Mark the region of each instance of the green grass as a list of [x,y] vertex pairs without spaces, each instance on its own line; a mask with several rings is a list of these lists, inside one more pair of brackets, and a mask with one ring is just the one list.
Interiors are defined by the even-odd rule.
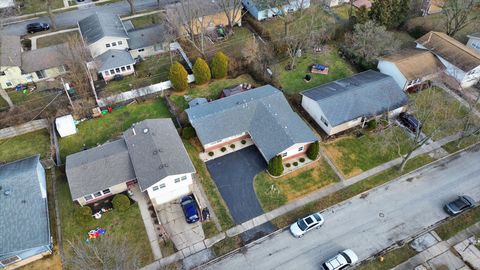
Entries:
[[80,38],[79,32],[77,31],[72,31],[70,32],[66,32],[39,38],[37,40],[37,49],[42,48],[48,47],[54,45],[60,44],[68,42],[69,39],[74,38]]
[[199,152],[192,143],[191,141],[182,140],[191,159],[195,167],[199,177],[199,180],[203,187],[216,215],[223,230],[227,230],[235,225],[231,216],[213,180],[209,174],[206,167],[205,163],[199,158]]
[[[354,176],[389,161],[399,157],[397,153],[397,147],[395,143],[387,143],[386,134],[385,132],[366,132],[366,134],[359,138],[352,136],[345,136],[324,144],[326,151],[335,164],[347,178]],[[397,136],[402,144],[403,150],[407,145],[408,138],[403,130],[397,127],[393,127],[393,131]]]
[[28,133],[11,138],[0,140],[0,163],[9,162],[39,154],[41,159],[50,158],[50,136],[48,130],[44,129]]
[[[302,57],[298,59],[295,70],[288,71],[284,68],[290,63],[288,59],[279,63],[274,66],[274,77],[277,78],[284,92],[288,94],[292,95],[304,90],[339,79],[344,78],[353,74],[354,70],[347,62],[340,57],[336,49],[331,49],[321,53],[305,53]],[[310,66],[317,63],[328,66],[329,68],[329,75],[315,74],[310,73]],[[312,78],[309,82],[305,82],[304,78],[306,74],[310,74]]]
[[403,172],[400,172],[396,167],[388,169],[376,175],[372,176],[354,184],[332,193],[318,200],[296,209],[272,220],[272,223],[279,228],[282,228],[290,224],[299,218],[313,212],[320,211],[353,197],[359,194],[386,183],[433,161],[434,160],[425,154],[413,158],[407,163]]
[[[45,1],[35,0],[22,0],[16,2],[23,2],[23,7],[20,8],[21,13],[24,14],[28,14],[40,12],[48,10],[47,9],[47,5],[46,7]],[[64,7],[64,5],[63,0],[53,0],[53,3],[52,8],[55,9]]]
[[141,252],[142,256],[140,259],[143,266],[153,261],[153,256],[138,205],[136,204],[131,205],[126,211],[120,212],[115,209],[103,214],[101,219],[92,219],[84,223],[75,216],[75,206],[71,198],[68,184],[64,172],[57,168],[57,177],[56,181],[61,223],[62,239],[64,243],[65,256],[72,256],[68,241],[84,241],[87,237],[88,231],[98,227],[105,228],[109,237],[123,237],[127,238],[132,248],[138,248]]
[[479,142],[480,140],[480,136],[476,135],[478,136],[473,136],[467,137],[461,140],[460,144],[458,144],[459,140],[457,140],[447,143],[441,147],[449,153],[453,153],[460,150],[468,147]]
[[[351,7],[350,6],[349,4],[344,4],[332,8],[333,12],[343,20],[348,21],[350,16],[349,17]],[[353,15],[355,15],[356,7],[353,7],[352,11],[353,13]]]
[[128,106],[119,108],[108,114],[100,118],[89,120],[82,122],[77,126],[78,132],[74,135],[62,138],[59,139],[60,148],[60,152],[63,160],[65,160],[66,156],[82,150],[84,145],[89,148],[103,143],[120,135],[134,123],[141,121],[145,119],[170,117],[170,114],[165,104],[163,99],[158,98],[158,99]]
[[442,240],[447,240],[455,235],[461,231],[480,221],[480,207],[476,207],[472,209],[457,216],[450,218],[435,229],[435,232],[439,235]]
[[[25,94],[22,92],[11,89],[6,91],[7,93],[13,103],[18,106],[27,102],[34,107],[40,107],[44,106],[49,103],[56,94],[52,92],[42,91],[36,91]],[[43,81],[37,83],[37,89],[40,90],[40,88],[45,88],[49,86],[58,86],[53,82],[49,82]],[[8,103],[4,99],[0,97],[0,110],[8,110]]]
[[210,238],[218,234],[219,232],[216,227],[214,222],[210,220],[211,221],[209,221],[202,223],[202,228],[204,232],[205,236],[206,239]]
[[140,28],[148,26],[159,23],[161,19],[161,17],[158,13],[151,14],[143,16],[137,17],[128,20],[131,21],[135,28]]
[[242,246],[242,242],[239,235],[232,237],[227,237],[212,246],[212,249],[216,256],[219,257],[224,255]]
[[254,187],[258,198],[264,211],[268,212],[296,199],[340,180],[330,166],[322,158],[320,161],[280,178],[275,179],[271,177],[265,172],[263,172],[257,175],[254,181]]
[[399,248],[390,251],[383,255],[384,260],[382,262],[378,260],[374,260],[368,261],[355,268],[355,269],[360,270],[387,270],[392,268],[407,260],[417,254],[408,244],[406,244]]

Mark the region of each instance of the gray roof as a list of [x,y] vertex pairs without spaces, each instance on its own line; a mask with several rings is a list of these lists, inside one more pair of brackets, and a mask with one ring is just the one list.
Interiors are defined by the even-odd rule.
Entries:
[[190,108],[186,110],[190,121],[192,125],[195,129],[202,144],[208,144],[231,136],[238,135],[244,132],[248,132],[265,159],[268,160],[297,143],[305,143],[317,140],[314,134],[301,118],[293,111],[282,93],[271,85],[266,85],[261,87]]
[[[24,159],[5,164],[0,166],[0,185],[1,189],[0,198],[0,258],[8,254],[14,254],[24,250],[50,245],[50,237],[45,176],[45,172],[39,161],[39,155]],[[5,191],[10,191],[9,196],[5,195]]]
[[[278,7],[281,5],[286,5],[290,2],[287,0],[252,0],[253,5],[254,4],[258,11],[261,11],[273,8]],[[298,5],[302,4],[303,5],[304,5],[303,2],[299,2]]]
[[169,175],[175,175],[196,172],[190,159],[174,125],[170,118],[165,119],[153,119],[145,120],[136,124],[131,128],[124,132],[124,136],[130,155],[139,186],[143,191]]
[[25,72],[33,72],[56,67],[59,67],[67,64],[68,60],[68,46],[65,42],[65,44],[61,44],[38,49],[24,52],[22,54],[22,60],[21,69]]
[[0,38],[0,66],[21,66],[21,48],[20,37],[16,36],[2,35]]
[[97,12],[79,21],[78,23],[82,37],[87,44],[91,44],[107,36],[111,37],[115,37],[128,38],[127,34],[124,28],[123,24],[118,15],[110,13],[97,13]]
[[146,28],[135,30],[128,32],[130,38],[128,43],[130,49],[138,49],[147,47],[152,46],[157,44],[161,44],[167,41],[166,38],[167,30],[166,26],[162,24]]
[[[196,16],[198,16],[197,18],[204,16],[212,15],[224,12],[220,5],[216,4],[213,0],[186,0],[184,1],[166,5],[166,11],[167,17],[172,18],[176,17],[184,19],[191,19]],[[195,5],[194,11],[188,9],[188,5]]]
[[97,66],[98,71],[102,71],[117,68],[123,66],[134,64],[135,62],[130,53],[124,50],[121,50],[111,49],[96,57],[94,60]]
[[364,72],[310,89],[302,92],[301,95],[316,101],[332,126],[336,126],[359,117],[366,116],[375,116],[380,114],[403,106],[407,104],[408,98],[392,77],[373,70],[369,70]]
[[134,171],[124,139],[121,139],[93,148],[86,150],[67,156],[66,161],[66,173],[72,197],[74,200],[84,196],[136,178]]
[[207,99],[202,97],[197,97],[199,98],[195,98],[188,102],[189,107],[192,107],[203,104],[208,103],[208,100]]
[[480,32],[475,32],[477,33],[472,33],[466,36],[470,37],[479,38],[480,38]]

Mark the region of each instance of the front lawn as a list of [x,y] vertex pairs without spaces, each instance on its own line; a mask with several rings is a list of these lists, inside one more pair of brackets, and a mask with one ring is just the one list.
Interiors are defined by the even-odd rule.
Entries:
[[68,42],[70,38],[75,38],[79,40],[80,40],[80,35],[78,31],[69,31],[71,32],[66,32],[48,36],[39,38],[37,40],[37,49],[43,48],[51,46]]
[[132,204],[126,211],[121,212],[115,209],[103,214],[101,218],[97,220],[92,217],[88,222],[84,222],[75,216],[75,206],[72,200],[66,177],[62,169],[57,169],[56,176],[57,193],[61,224],[62,236],[63,245],[66,257],[72,256],[71,249],[68,242],[77,241],[84,241],[88,236],[88,231],[99,227],[106,230],[106,236],[100,237],[125,237],[128,241],[132,249],[139,249],[142,255],[140,259],[143,266],[153,261],[153,256],[142,218],[137,204]]
[[480,142],[480,136],[478,135],[472,135],[461,140],[459,145],[459,140],[457,140],[447,143],[441,147],[449,153],[453,153],[460,150],[468,147],[479,142]]
[[41,159],[49,158],[51,157],[50,148],[50,137],[49,133],[47,129],[43,129],[28,133],[11,138],[0,140],[0,162],[3,163],[9,162],[39,154]]
[[129,19],[135,28],[135,29],[150,26],[158,23],[161,21],[161,17],[159,13],[153,13],[155,14],[151,14],[137,17]]
[[[47,5],[46,7],[45,1],[33,0],[22,0],[18,1],[14,1],[19,4],[23,4],[24,5],[20,8],[20,12],[23,14],[28,14],[40,12],[43,12],[47,10]],[[64,7],[64,3],[63,0],[53,0],[52,3],[52,9],[56,9]]]
[[[297,60],[296,69],[289,71],[286,68],[290,60],[288,59],[280,62],[273,67],[274,76],[278,79],[282,89],[285,93],[292,95],[319,85],[347,77],[354,73],[354,69],[343,59],[339,55],[337,49],[332,48],[320,53],[305,53],[302,57]],[[321,64],[329,67],[329,75],[315,74],[310,73],[310,67],[314,64]],[[306,74],[310,74],[312,78],[309,82],[305,82],[304,78]]]
[[391,269],[396,266],[406,261],[417,254],[417,252],[411,248],[408,244],[406,244],[399,248],[390,251],[383,255],[383,261],[375,260],[368,261],[355,268],[357,270],[386,270]]
[[321,159],[319,161],[300,169],[285,176],[275,179],[269,176],[266,172],[262,172],[256,176],[254,183],[255,191],[264,211],[267,212],[277,208],[287,203],[333,183],[338,182],[339,179],[328,163]]
[[466,229],[471,226],[480,221],[480,207],[476,207],[463,213],[448,220],[435,229],[435,232],[439,235],[442,240],[447,240],[455,235],[461,231]]
[[77,126],[78,132],[73,135],[59,139],[60,148],[60,152],[63,160],[65,160],[66,156],[80,151],[85,147],[90,148],[106,142],[117,137],[122,134],[122,132],[131,127],[132,124],[146,119],[171,117],[171,116],[163,99],[157,98],[158,99],[137,104],[130,105],[117,108],[113,112],[96,119],[93,119],[82,122]]
[[[366,132],[362,137],[356,137],[352,135],[347,135],[331,141],[324,143],[324,146],[328,155],[345,176],[347,178],[354,176],[394,159],[399,157],[397,153],[397,148],[396,144],[387,142],[385,138],[386,134],[383,130],[382,132]],[[401,142],[405,142],[404,144],[406,147],[408,138],[403,130],[397,127],[391,127]]]

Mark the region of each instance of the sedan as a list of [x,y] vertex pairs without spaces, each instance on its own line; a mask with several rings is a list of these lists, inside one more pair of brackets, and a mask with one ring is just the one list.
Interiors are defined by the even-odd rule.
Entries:
[[197,209],[197,205],[195,199],[191,196],[186,196],[182,198],[181,203],[182,209],[184,213],[186,220],[187,223],[194,223],[198,221],[199,219],[199,215]]
[[403,112],[399,114],[399,119],[402,124],[410,130],[415,133],[421,129],[422,127],[422,126],[421,122],[416,119],[413,115]]
[[323,269],[326,270],[336,270],[343,269],[354,264],[358,261],[358,257],[352,250],[348,249],[341,252],[334,257],[328,260],[322,264]]
[[315,228],[319,228],[323,225],[324,221],[324,219],[320,213],[314,213],[297,221],[290,226],[290,231],[292,235],[298,238],[302,237],[305,233]]
[[48,30],[50,29],[50,25],[47,23],[43,23],[37,22],[35,23],[31,23],[26,26],[27,32],[29,33],[33,33]]
[[450,215],[456,215],[461,213],[468,209],[473,207],[475,206],[475,202],[471,197],[465,195],[461,196],[460,196],[455,200],[446,204],[443,209]]

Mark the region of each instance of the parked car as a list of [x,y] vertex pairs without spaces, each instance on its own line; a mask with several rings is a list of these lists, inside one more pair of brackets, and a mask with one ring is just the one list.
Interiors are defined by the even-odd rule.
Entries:
[[421,130],[422,126],[421,122],[416,119],[413,115],[403,112],[399,114],[399,119],[402,124],[406,127],[413,132],[416,132]]
[[446,204],[444,207],[444,209],[448,214],[452,215],[456,215],[461,213],[470,208],[471,208],[475,206],[475,202],[471,197],[465,195],[461,196],[460,196],[455,200]]
[[324,221],[324,219],[320,213],[314,213],[297,221],[290,226],[290,231],[292,235],[298,238],[302,237],[305,233],[315,228],[319,228],[323,225]]
[[336,270],[343,269],[354,264],[358,261],[358,257],[352,250],[348,249],[341,252],[334,257],[328,260],[322,264],[323,269],[326,270]]
[[50,29],[50,25],[48,23],[34,22],[36,23],[31,23],[26,26],[26,28],[28,33],[33,33],[48,30]]
[[182,198],[181,203],[182,209],[186,218],[186,222],[189,223],[194,223],[198,221],[199,220],[199,216],[195,199],[191,196],[190,195]]

